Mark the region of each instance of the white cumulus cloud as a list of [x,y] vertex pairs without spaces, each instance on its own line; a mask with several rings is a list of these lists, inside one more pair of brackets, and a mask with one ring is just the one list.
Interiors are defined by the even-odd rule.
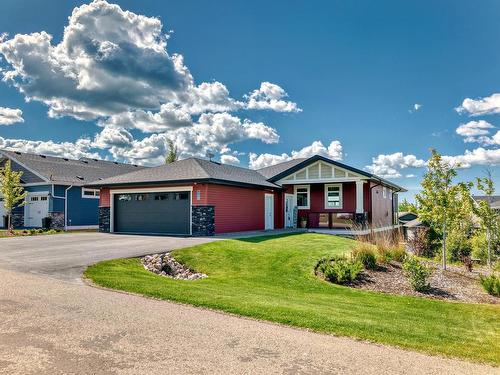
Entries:
[[482,115],[495,114],[500,113],[500,93],[495,93],[488,97],[480,98],[476,99],[466,98],[460,106],[454,109],[459,113],[468,113],[469,115],[476,116]]
[[59,143],[51,141],[37,141],[21,139],[6,139],[0,136],[0,149],[7,149],[30,153],[71,158],[79,158],[84,157],[99,158],[99,154],[91,151],[92,147],[92,141],[89,139],[80,139],[75,142],[61,142]]
[[336,160],[342,160],[343,154],[342,144],[337,140],[333,140],[328,147],[325,147],[321,141],[315,141],[310,145],[303,148],[297,151],[293,151],[289,154],[285,153],[279,154],[281,155],[266,153],[261,154],[251,153],[249,155],[249,167],[252,169],[258,169],[294,159],[301,158],[307,158],[317,154]]
[[17,109],[2,107],[0,107],[0,125],[10,125],[21,122],[25,122],[22,116],[22,111],[21,109]]
[[251,92],[251,93],[246,96],[247,100],[246,107],[250,109],[271,110],[279,112],[301,112],[302,110],[298,107],[296,103],[290,101],[284,100],[288,95],[283,88],[275,84],[268,82],[262,82],[260,88]]
[[238,165],[240,164],[240,160],[235,156],[231,155],[222,155],[221,157],[221,161],[223,164]]
[[406,155],[401,152],[397,152],[392,154],[381,154],[376,157],[372,158],[372,164],[366,167],[367,170],[378,176],[388,178],[397,178],[402,176],[401,171],[402,169],[411,168],[420,168],[426,166],[426,161],[419,159],[414,155]]
[[490,130],[495,128],[493,125],[483,120],[477,121],[471,121],[465,124],[460,124],[458,128],[456,129],[456,133],[464,138],[464,142],[469,143],[480,143],[484,145],[488,145],[499,144],[500,132],[497,132],[492,138],[490,135]]

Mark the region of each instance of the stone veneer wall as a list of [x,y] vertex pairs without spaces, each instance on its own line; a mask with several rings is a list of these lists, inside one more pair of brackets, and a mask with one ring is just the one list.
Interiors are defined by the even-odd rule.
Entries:
[[103,232],[108,233],[110,232],[110,207],[99,207],[99,232]]
[[192,236],[213,236],[215,233],[215,206],[192,206]]
[[24,213],[13,213],[11,217],[13,228],[20,228],[24,227]]
[[60,212],[52,212],[48,214],[48,217],[51,217],[50,229],[64,229],[65,227],[65,217],[64,213]]

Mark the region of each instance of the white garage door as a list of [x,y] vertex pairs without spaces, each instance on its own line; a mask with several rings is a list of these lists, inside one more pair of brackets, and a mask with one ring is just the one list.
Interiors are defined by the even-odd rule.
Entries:
[[42,227],[42,219],[48,216],[49,202],[48,195],[32,194],[27,195],[27,202],[25,206],[25,227]]

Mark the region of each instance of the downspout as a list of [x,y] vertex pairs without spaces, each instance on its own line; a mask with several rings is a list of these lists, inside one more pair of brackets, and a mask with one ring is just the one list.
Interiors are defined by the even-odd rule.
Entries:
[[68,203],[67,205],[68,200],[67,197],[67,193],[73,186],[74,185],[70,185],[69,187],[65,189],[65,194],[64,198],[65,202],[64,214],[65,216],[65,231],[67,231],[67,221],[68,223],[67,209]]

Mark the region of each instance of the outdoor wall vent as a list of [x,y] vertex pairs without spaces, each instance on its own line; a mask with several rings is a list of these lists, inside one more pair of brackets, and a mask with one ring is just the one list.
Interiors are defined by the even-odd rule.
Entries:
[[84,180],[84,177],[80,176],[76,176],[76,178],[78,178],[80,180]]
[[47,157],[44,155],[39,155],[40,157],[45,159]]

